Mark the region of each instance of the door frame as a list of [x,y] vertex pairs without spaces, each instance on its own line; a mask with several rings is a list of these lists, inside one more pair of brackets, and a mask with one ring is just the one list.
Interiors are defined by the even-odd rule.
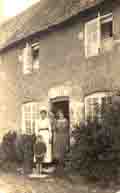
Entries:
[[50,98],[49,101],[50,106],[51,108],[51,104],[56,102],[60,102],[67,101],[68,102],[68,106],[69,110],[68,108],[69,118],[69,126],[68,130],[69,128],[68,135],[69,139],[68,144],[68,151],[70,151],[70,97],[68,96],[58,96],[54,98]]

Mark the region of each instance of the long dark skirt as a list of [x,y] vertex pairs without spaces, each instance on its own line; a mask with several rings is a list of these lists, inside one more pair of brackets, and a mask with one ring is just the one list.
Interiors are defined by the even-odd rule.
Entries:
[[63,161],[65,156],[65,154],[68,150],[68,146],[69,138],[67,134],[63,133],[58,133],[60,134],[56,134],[53,145],[53,152],[54,158],[60,161]]

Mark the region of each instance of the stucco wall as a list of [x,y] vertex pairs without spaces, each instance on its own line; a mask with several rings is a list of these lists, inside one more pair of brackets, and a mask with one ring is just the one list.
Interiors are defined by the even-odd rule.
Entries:
[[14,129],[18,128],[18,122],[17,117],[20,117],[18,116],[19,102],[19,94],[17,82],[17,65],[16,60],[17,62],[17,56],[16,52],[15,52],[9,51],[11,52],[6,52],[5,54],[1,54],[0,61],[0,137],[10,129]]

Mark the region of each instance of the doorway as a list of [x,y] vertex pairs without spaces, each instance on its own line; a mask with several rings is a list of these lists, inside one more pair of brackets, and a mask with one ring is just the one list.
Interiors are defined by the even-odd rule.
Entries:
[[69,138],[68,142],[68,146],[67,144],[68,148],[68,152],[70,148],[70,128],[69,130],[70,126],[70,117],[69,108],[70,100],[69,102],[69,97],[56,97],[58,98],[51,99],[50,102],[51,106],[51,110],[54,114],[55,115],[56,115],[58,110],[62,110],[63,113],[65,117],[68,121],[68,130],[67,135],[68,133],[68,140]]
[[69,98],[67,97],[58,97],[54,99],[51,99],[51,110],[56,116],[56,114],[58,110],[62,110],[62,112],[63,112],[65,117],[68,121],[69,122],[70,121],[69,112]]

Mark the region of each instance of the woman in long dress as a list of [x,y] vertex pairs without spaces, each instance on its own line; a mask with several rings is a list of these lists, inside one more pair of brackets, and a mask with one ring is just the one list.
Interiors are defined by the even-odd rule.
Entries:
[[65,163],[64,162],[64,158],[65,154],[68,150],[69,139],[68,130],[68,121],[65,117],[62,111],[60,109],[57,114],[58,116],[58,118],[56,122],[56,129],[55,144],[54,151],[56,160],[61,164]]

